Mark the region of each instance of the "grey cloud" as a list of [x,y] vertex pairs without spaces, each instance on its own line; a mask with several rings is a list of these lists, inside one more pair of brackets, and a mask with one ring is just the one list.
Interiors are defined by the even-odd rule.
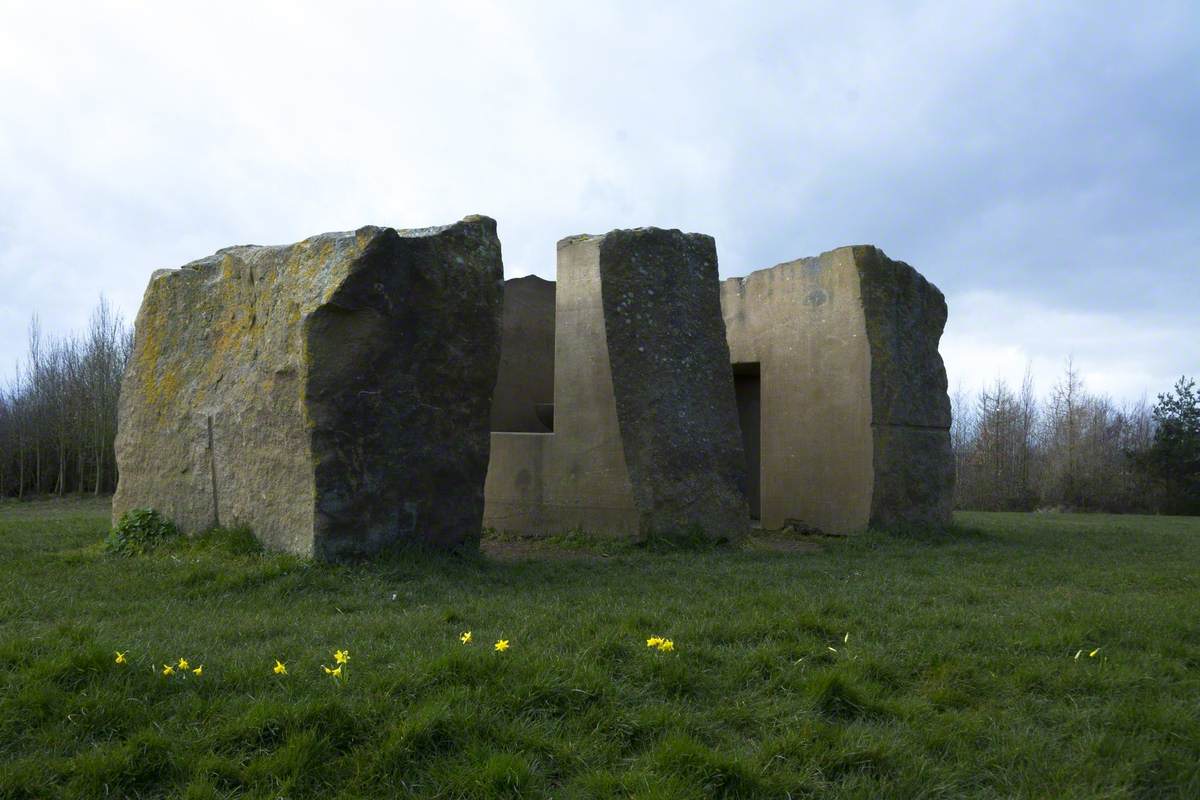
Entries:
[[[972,310],[971,292],[991,292],[1013,308],[1056,310],[1045,319],[1070,327],[1079,314],[1118,314],[1135,329],[1177,331],[1179,342],[1157,342],[1153,377],[1115,380],[1120,392],[1158,391],[1159,372],[1197,372],[1196,276],[1200,211],[1200,12],[1193,2],[1106,5],[1025,3],[823,4],[459,4],[386,11],[370,7],[208,5],[193,15],[164,5],[123,13],[92,7],[18,10],[0,39],[0,278],[0,368],[20,354],[29,311],[57,332],[82,324],[101,290],[132,316],[151,269],[178,265],[232,243],[273,243],[368,223],[423,226],[482,211],[498,218],[509,274],[553,274],[554,240],[571,233],[653,223],[716,235],[724,274],[735,274],[849,243],[870,242],[915,265],[948,293],[954,333],[957,296]],[[1037,343],[1036,358],[1064,358],[1073,333],[1066,328]],[[1147,342],[1130,337],[1112,363],[1129,363]],[[989,334],[1002,346],[1008,333],[999,315]],[[967,324],[971,342],[989,333]]]

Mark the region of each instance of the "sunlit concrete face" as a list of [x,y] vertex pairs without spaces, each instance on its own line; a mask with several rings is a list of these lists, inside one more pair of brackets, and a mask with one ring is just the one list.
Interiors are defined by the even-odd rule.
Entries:
[[655,532],[697,529],[714,538],[738,539],[746,530],[743,459],[738,433],[733,385],[720,311],[715,249],[711,237],[652,228],[564,239],[558,244],[558,280],[555,293],[554,394],[553,433],[495,431],[492,436],[483,525],[504,531],[543,536],[575,529],[598,534],[639,537]]
[[778,528],[785,524],[837,534],[853,533],[872,525],[948,525],[953,486],[945,371],[937,347],[947,314],[943,295],[908,265],[890,260],[874,247],[847,247],[723,281],[721,298],[731,357],[737,378],[742,425],[758,423],[758,454],[750,450],[750,486],[758,485],[758,497],[750,499],[765,528]]
[[722,285],[722,304],[731,356],[734,365],[756,365],[759,378],[760,417],[759,504],[762,526],[776,529],[793,519],[826,532],[847,532],[865,527],[869,517],[873,481],[870,391],[870,358],[858,278],[846,250],[821,257],[790,262],[740,278],[727,279]]

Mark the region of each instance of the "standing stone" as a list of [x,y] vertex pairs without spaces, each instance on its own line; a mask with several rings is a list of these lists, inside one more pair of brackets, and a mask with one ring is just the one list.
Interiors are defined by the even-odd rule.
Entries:
[[937,528],[951,523],[955,474],[950,436],[951,414],[946,373],[938,347],[949,313],[943,293],[907,263],[892,261],[877,247],[862,246],[853,248],[859,271],[867,337],[871,348],[871,390],[874,467],[871,524],[882,527],[913,525]]
[[161,270],[153,274],[137,318],[134,348],[122,383],[116,448],[120,479],[113,505],[114,519],[133,507],[155,507],[190,534],[218,525],[248,526],[267,547],[325,559],[341,559],[371,553],[403,540],[447,548],[478,539],[488,458],[489,413],[498,360],[502,280],[501,252],[493,219],[475,216],[449,226],[410,230],[373,227],[316,236],[290,246],[228,248],[176,270]]
[[746,532],[748,520],[744,495],[744,467],[725,332],[722,325],[715,246],[711,237],[652,228],[614,231],[604,236],[575,236],[559,241],[556,292],[553,433],[494,432],[488,477],[485,526],[530,535],[551,535],[572,530],[633,538],[699,530],[712,539],[738,539]]
[[769,529],[789,525],[836,534],[852,533],[870,526],[922,525],[943,526],[950,522],[955,475],[949,437],[950,415],[946,375],[937,347],[948,315],[943,294],[909,265],[891,260],[875,247],[857,245],[782,264],[722,283],[722,303],[734,372],[739,375],[738,391],[743,423],[756,426],[750,470],[757,471],[762,524]]

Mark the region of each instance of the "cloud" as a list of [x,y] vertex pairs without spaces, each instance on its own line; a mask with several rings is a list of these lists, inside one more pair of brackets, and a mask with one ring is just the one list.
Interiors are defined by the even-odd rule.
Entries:
[[990,291],[971,291],[949,299],[950,316],[940,349],[945,360],[951,389],[961,386],[968,394],[1001,378],[1012,388],[1020,386],[1027,365],[1031,369],[1036,393],[1046,395],[1063,374],[1067,358],[1071,358],[1089,391],[1124,400],[1134,400],[1147,393],[1151,400],[1155,393],[1168,389],[1179,376],[1179,364],[1200,361],[1200,342],[1194,336],[1194,321],[1147,315],[1133,316],[1051,306],[1030,298]]
[[[900,4],[566,3],[338,4],[216,2],[190,8],[173,4],[25,4],[7,11],[0,37],[0,216],[0,369],[19,355],[29,312],[38,311],[48,331],[80,327],[102,290],[131,317],[151,270],[187,262],[233,243],[287,243],[317,232],[377,224],[420,227],[482,212],[498,218],[508,273],[553,276],[554,242],[564,235],[644,224],[713,233],[726,276],[852,243],[872,243],[917,267],[954,299],[976,291],[1018,296],[1067,312],[1117,314],[1150,326],[1181,318],[1196,303],[1183,289],[1195,280],[1200,214],[1200,10],[1190,2],[1108,5],[1102,15],[1085,5],[1044,3]],[[1195,370],[1194,351],[1179,351],[1171,372]],[[1134,336],[1112,356],[1136,361]],[[1200,339],[1200,324],[1185,321],[1185,332]]]

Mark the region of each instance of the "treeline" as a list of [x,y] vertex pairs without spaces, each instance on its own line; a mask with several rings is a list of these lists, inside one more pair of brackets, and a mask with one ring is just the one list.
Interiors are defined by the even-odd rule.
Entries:
[[1048,508],[1113,512],[1200,513],[1200,466],[1193,455],[1200,446],[1200,408],[1192,382],[1182,379],[1152,406],[1144,400],[1119,405],[1104,395],[1089,392],[1071,360],[1047,397],[1039,400],[1028,369],[1021,386],[1013,388],[1001,379],[970,397],[960,390],[952,394],[953,420],[951,435],[956,467],[956,506],[963,509],[1027,511]]
[[113,448],[117,419],[117,406],[121,377],[132,346],[132,330],[102,297],[84,334],[57,338],[44,337],[36,317],[30,322],[27,355],[6,387],[0,385],[0,497],[22,497],[40,494],[107,493],[115,490],[117,475]]

